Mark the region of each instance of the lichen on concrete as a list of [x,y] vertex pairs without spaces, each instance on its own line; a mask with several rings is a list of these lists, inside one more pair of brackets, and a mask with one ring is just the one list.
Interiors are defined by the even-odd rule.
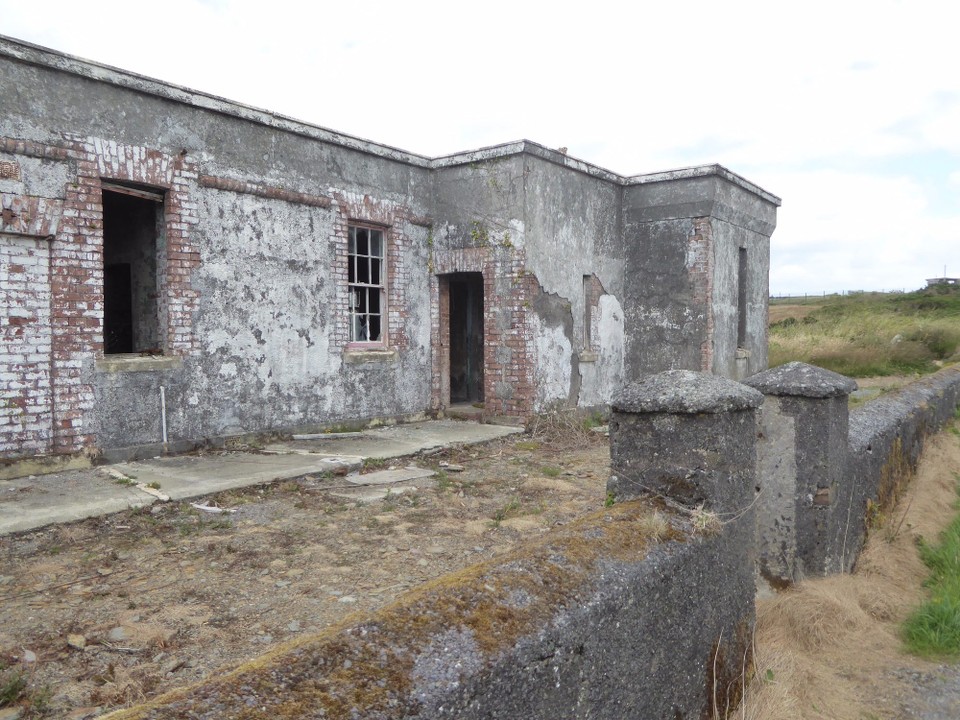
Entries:
[[[539,543],[426,584],[387,607],[367,617],[357,614],[321,634],[281,646],[266,655],[223,676],[168,694],[144,706],[110,714],[111,720],[176,718],[231,717],[258,720],[289,718],[383,718],[418,717],[425,708],[434,707],[464,683],[484,673],[523,638],[534,637],[566,610],[591,602],[611,564],[641,564],[649,547],[660,539],[644,531],[655,508],[647,503],[633,502],[600,511],[556,531]],[[682,536],[670,529],[667,536]]]

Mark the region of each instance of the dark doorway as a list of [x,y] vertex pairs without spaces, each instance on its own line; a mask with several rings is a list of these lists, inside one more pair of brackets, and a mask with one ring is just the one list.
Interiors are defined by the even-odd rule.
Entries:
[[458,273],[449,276],[450,341],[450,403],[483,402],[484,310],[483,277],[481,273]]
[[162,194],[112,185],[104,183],[103,199],[104,321],[104,350],[106,354],[141,352],[160,353],[161,333],[159,317],[159,259],[162,234]]

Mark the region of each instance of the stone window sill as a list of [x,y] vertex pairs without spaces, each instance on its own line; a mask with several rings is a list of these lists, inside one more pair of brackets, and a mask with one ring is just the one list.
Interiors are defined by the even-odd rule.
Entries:
[[181,358],[176,356],[164,356],[129,354],[117,354],[96,358],[95,367],[98,372],[107,373],[160,371],[180,368],[182,364]]
[[599,354],[593,351],[587,350],[581,350],[578,355],[578,359],[580,363],[593,363],[597,362],[599,358]]
[[751,357],[751,350],[744,348],[737,348],[736,353],[736,359],[746,359]]
[[397,362],[398,356],[398,350],[391,348],[347,348],[343,354],[343,359],[346,364],[389,363]]

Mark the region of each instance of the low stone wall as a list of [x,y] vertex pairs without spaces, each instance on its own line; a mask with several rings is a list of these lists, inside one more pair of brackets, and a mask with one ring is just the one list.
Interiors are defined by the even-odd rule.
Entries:
[[353,718],[699,718],[712,701],[716,676],[718,702],[727,702],[726,688],[737,688],[744,658],[726,651],[736,639],[743,647],[750,631],[742,616],[752,614],[752,589],[728,580],[738,575],[728,551],[738,528],[706,536],[693,532],[688,518],[640,500],[616,505],[554,532],[537,545],[430,583],[375,614],[351,620],[318,636],[281,647],[227,675],[163,697],[149,705],[110,714],[111,720],[178,718],[235,718],[254,719]]
[[[150,704],[110,714],[112,720],[239,718],[246,720],[296,718],[620,719],[624,717],[690,719],[714,716],[738,705],[749,654],[754,616],[753,470],[756,412],[761,394],[731,381],[692,373],[681,373],[624,391],[622,406],[613,410],[614,467],[623,482],[634,476],[661,483],[657,492],[623,493],[620,502],[550,533],[537,543],[423,586],[373,615],[356,615],[324,633],[280,647],[233,672],[161,697]],[[737,450],[731,460],[724,452],[701,452],[691,466],[685,454],[654,450],[668,447],[679,426],[690,426],[684,436],[706,448]],[[663,399],[663,388],[677,392]]]
[[759,428],[758,461],[758,514],[757,539],[760,573],[775,586],[796,582],[807,576],[850,571],[856,561],[870,524],[893,506],[905,480],[913,473],[926,438],[954,416],[960,397],[960,369],[951,367],[848,412],[848,394],[857,387],[851,379],[802,363],[790,363],[749,378],[745,383],[765,393]]
[[686,371],[665,372],[625,387],[612,404],[610,495],[617,503],[548,534],[540,542],[427,584],[372,615],[356,615],[324,633],[288,644],[227,674],[108,716],[111,720],[341,718],[672,718],[722,717],[737,705],[751,661],[756,566],[771,582],[788,584],[806,575],[846,571],[854,564],[871,516],[888,508],[917,462],[925,438],[954,416],[960,397],[960,369],[946,370],[847,414],[847,395],[856,385],[847,378],[803,364],[792,364],[757,375],[746,384]]
[[937,432],[955,416],[960,402],[960,368],[952,367],[921,379],[891,394],[880,397],[851,411],[849,428],[850,482],[851,486],[849,520],[844,532],[853,548],[845,558],[844,568],[849,570],[854,563],[865,536],[867,523],[892,509],[905,485],[915,470],[927,437]]

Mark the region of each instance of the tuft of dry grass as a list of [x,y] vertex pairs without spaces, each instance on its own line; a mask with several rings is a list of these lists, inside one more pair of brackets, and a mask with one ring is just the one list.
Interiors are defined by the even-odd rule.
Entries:
[[738,717],[751,720],[812,720],[826,717],[847,720],[883,716],[876,706],[892,681],[887,671],[904,662],[899,625],[925,594],[922,585],[927,572],[916,549],[918,537],[933,537],[952,519],[955,481],[951,470],[960,467],[960,448],[945,432],[928,443],[916,478],[903,496],[894,515],[902,519],[896,532],[877,532],[870,537],[858,561],[856,574],[806,580],[771,598],[758,601],[754,662],[755,670]]
[[578,408],[558,406],[534,416],[528,423],[526,428],[531,438],[545,446],[566,448],[587,446],[608,441],[603,434],[595,432],[591,429],[601,424],[601,419],[594,413],[590,413]]

